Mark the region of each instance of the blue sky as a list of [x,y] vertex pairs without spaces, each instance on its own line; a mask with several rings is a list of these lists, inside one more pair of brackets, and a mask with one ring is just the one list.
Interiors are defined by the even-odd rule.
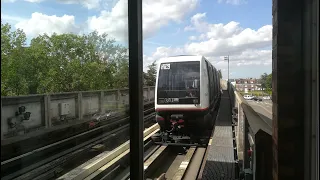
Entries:
[[[144,6],[143,12],[144,18],[144,59],[145,67],[155,60],[166,56],[182,54],[194,54],[203,55],[209,59],[218,69],[222,69],[224,78],[227,78],[227,63],[223,61],[223,56],[230,54],[230,78],[259,77],[263,72],[271,73],[271,51],[272,29],[272,1],[259,0],[259,1],[248,0],[244,1],[240,0],[143,0]],[[94,30],[101,32],[105,32],[122,44],[126,44],[127,40],[127,17],[126,0],[5,0],[1,0],[1,15],[2,21],[10,23],[15,28],[22,28],[26,33],[29,40],[41,33],[65,33],[67,32],[78,33],[88,32]]]

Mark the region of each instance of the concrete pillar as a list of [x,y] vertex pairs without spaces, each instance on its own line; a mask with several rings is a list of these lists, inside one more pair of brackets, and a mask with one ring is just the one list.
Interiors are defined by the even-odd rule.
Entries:
[[1,140],[5,139],[4,138],[4,133],[3,126],[4,128],[3,122],[4,124],[4,119],[2,117],[2,113],[3,115],[2,110],[2,97],[1,100]]
[[50,108],[51,102],[51,96],[49,95],[45,95],[44,98],[44,103],[45,109],[44,107],[45,113],[44,112],[45,120],[45,124],[46,128],[48,128],[52,126],[51,117],[51,112],[50,110],[51,106]]
[[104,91],[101,91],[100,94],[99,103],[100,101],[99,109],[101,114],[105,113],[104,103],[105,97],[104,99],[105,95],[104,97]]
[[152,88],[148,87],[147,92],[147,97],[149,103],[151,100],[151,89]]
[[77,101],[78,100],[77,102],[78,106],[77,105],[78,109],[78,116],[79,120],[82,120],[83,116],[82,109],[82,92],[79,92],[78,95]]
[[118,108],[119,109],[120,108],[122,103],[121,100],[121,91],[118,89],[116,93],[117,109]]
[[244,137],[243,134],[244,119],[244,115],[242,107],[240,103],[238,103],[238,124],[237,129],[238,135],[237,139],[238,137],[237,143],[238,155],[238,159],[243,161],[243,155],[244,151],[243,138]]
[[250,145],[248,139],[249,128],[249,124],[246,117],[245,117],[244,121],[243,125],[244,123],[243,130],[243,141],[242,141],[244,149],[243,156],[243,168],[245,169],[250,168],[250,164],[249,157],[247,152],[250,148]]
[[302,18],[303,0],[273,0],[272,10],[273,20],[273,37],[272,68],[273,80],[272,84],[273,90],[272,98],[273,104],[273,180],[294,179],[304,179],[304,156],[304,95],[304,70],[302,54]]

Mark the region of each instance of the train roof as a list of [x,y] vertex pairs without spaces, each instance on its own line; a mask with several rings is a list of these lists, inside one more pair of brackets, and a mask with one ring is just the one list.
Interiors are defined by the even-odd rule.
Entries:
[[187,61],[201,61],[203,57],[204,56],[194,55],[181,55],[177,56],[166,57],[159,59],[158,63],[159,61],[159,63],[166,62],[172,62]]

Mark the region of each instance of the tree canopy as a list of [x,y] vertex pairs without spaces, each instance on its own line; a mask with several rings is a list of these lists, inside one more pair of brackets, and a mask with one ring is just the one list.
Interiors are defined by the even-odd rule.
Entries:
[[[40,35],[32,39],[30,45],[26,46],[27,42],[26,34],[21,30],[12,30],[10,25],[1,23],[1,96],[7,96],[49,93],[96,90],[128,87],[128,50],[126,47],[116,44],[115,40],[109,38],[107,34],[99,34],[96,32],[81,35],[71,34],[56,34],[48,35],[46,34]],[[154,85],[155,79],[155,63],[153,63],[147,73],[146,80],[146,85]]]
[[263,74],[262,74],[260,78],[261,86],[263,90],[270,90],[272,87],[272,73],[270,74],[265,73]]
[[145,73],[144,74],[145,85],[148,86],[155,86],[156,80],[156,74],[157,70],[156,69],[156,65],[155,61],[150,65],[148,67],[148,71]]

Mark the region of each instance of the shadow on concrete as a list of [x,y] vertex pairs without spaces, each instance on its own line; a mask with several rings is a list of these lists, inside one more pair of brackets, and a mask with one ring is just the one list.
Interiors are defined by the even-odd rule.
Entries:
[[272,128],[272,119],[258,112],[256,112],[261,118],[263,120]]
[[272,147],[272,135],[264,131],[260,130],[255,134],[255,141],[256,151],[255,149],[256,155],[256,179],[263,180],[271,180],[273,179],[272,174],[272,162],[273,161],[269,160],[273,158]]

